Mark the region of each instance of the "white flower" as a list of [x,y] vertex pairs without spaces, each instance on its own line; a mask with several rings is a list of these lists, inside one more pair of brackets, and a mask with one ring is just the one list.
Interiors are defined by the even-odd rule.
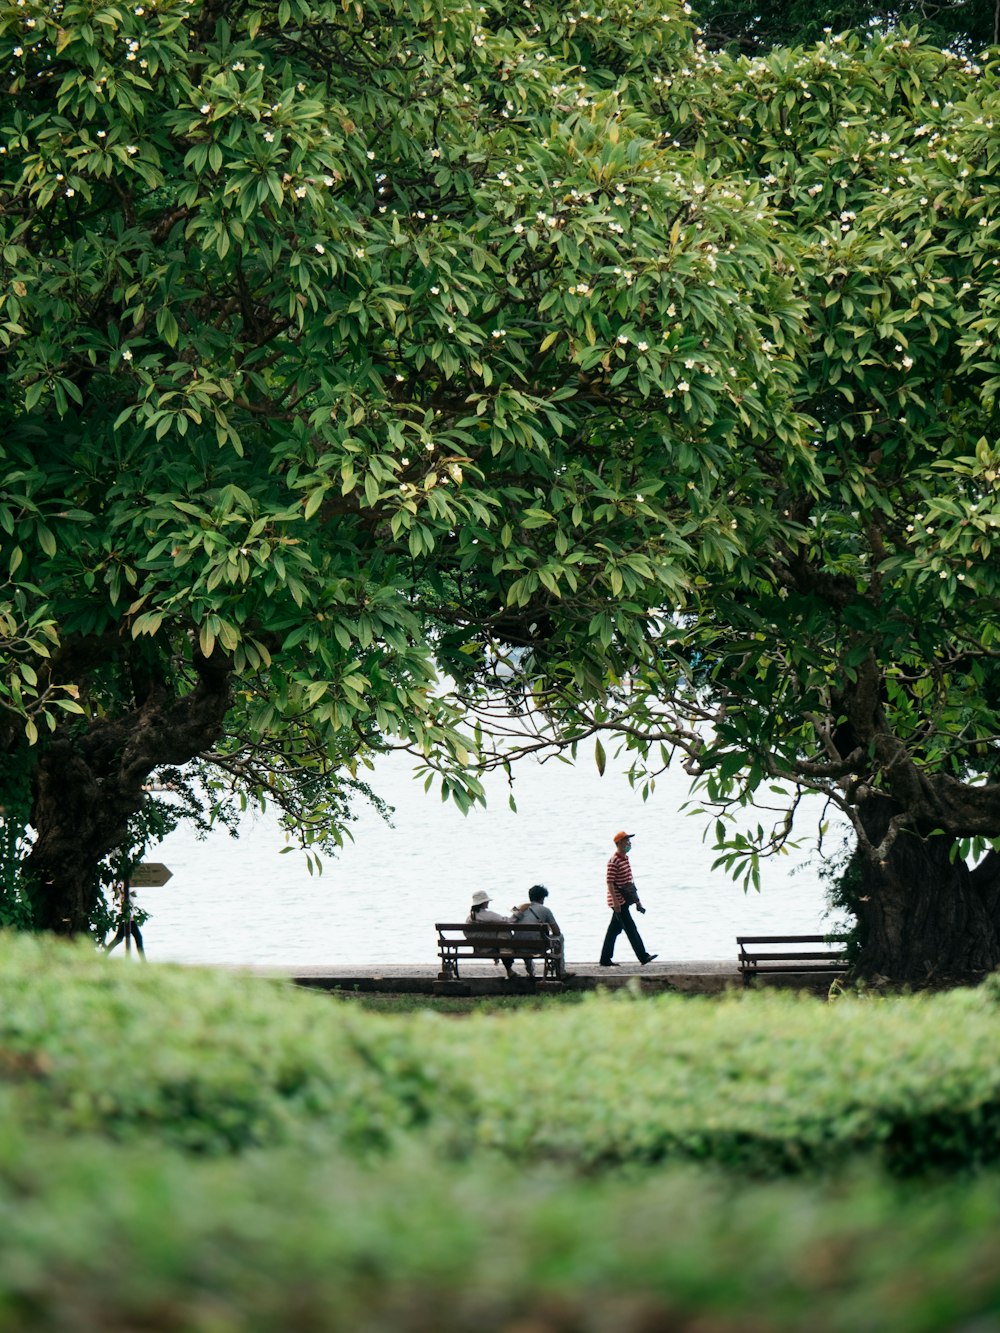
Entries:
[[321,255],[325,253],[325,246],[321,243],[316,243],[314,247],[317,253]]
[[125,347],[121,354],[123,360],[127,362],[131,362],[133,358],[133,354],[131,350]]
[[905,355],[902,359],[902,364],[904,368],[908,369],[912,367],[914,363],[913,359],[910,355]]
[[637,345],[639,351],[644,352],[648,350],[648,343],[644,341],[640,341]]
[[212,109],[211,104],[207,103],[203,103],[200,108],[200,113],[204,115],[209,115]]
[[126,145],[126,151],[129,156],[135,156],[139,151],[138,146],[134,145]]
[[689,391],[690,387],[689,383],[685,380],[678,381],[677,387],[678,391],[685,393]]
[[438,295],[440,291],[439,287],[435,285],[430,288],[430,293],[434,295]]
[[356,247],[354,253],[356,258],[363,259],[367,253],[363,247]]
[[68,197],[73,197],[75,194],[75,189],[68,187],[65,191],[65,195]]
[[23,54],[23,48],[19,45],[14,47],[13,51],[13,55],[19,59]]
[[628,335],[622,334],[617,336],[617,343],[624,346],[628,344],[630,340]]
[[269,143],[273,142],[275,137],[273,132],[269,131],[265,131],[263,137],[265,142]]
[[300,186],[295,189],[294,193],[297,198],[304,198],[307,192],[305,186]]
[[371,150],[367,150],[366,155],[367,159],[371,161],[375,159],[375,153]]

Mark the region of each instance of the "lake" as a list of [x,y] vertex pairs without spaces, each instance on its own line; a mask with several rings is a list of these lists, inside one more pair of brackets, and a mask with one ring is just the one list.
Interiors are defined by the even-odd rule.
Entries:
[[[148,957],[157,961],[267,965],[424,964],[436,958],[434,921],[464,919],[474,889],[490,891],[494,909],[506,913],[537,882],[550,888],[549,903],[566,935],[569,961],[597,960],[608,916],[603,875],[619,828],[636,834],[630,861],[648,914],[637,919],[647,947],[667,962],[734,958],[736,934],[809,933],[830,930],[815,844],[821,802],[808,803],[800,825],[803,848],[764,865],[761,893],[746,893],[723,872],[710,870],[715,853],[702,838],[705,820],[679,812],[691,781],[679,768],[663,775],[646,803],[621,774],[599,775],[593,763],[524,762],[514,767],[517,813],[508,808],[506,778],[494,774],[488,782],[489,804],[466,815],[412,778],[413,762],[407,755],[380,758],[370,785],[396,809],[391,826],[366,805],[351,828],[355,839],[335,858],[326,859],[322,875],[309,876],[302,853],[289,848],[273,817],[246,818],[236,841],[222,830],[201,842],[187,829],[178,829],[147,855],[173,871],[167,886],[136,891],[137,901],[152,915],[143,930]],[[619,940],[616,959],[633,961],[627,941]],[[828,832],[825,847],[834,852],[840,838]]]

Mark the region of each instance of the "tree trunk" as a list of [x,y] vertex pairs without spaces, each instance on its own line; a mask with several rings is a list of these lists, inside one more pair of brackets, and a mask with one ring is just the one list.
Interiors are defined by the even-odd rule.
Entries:
[[[918,986],[936,986],[974,982],[1000,965],[1000,932],[993,904],[997,896],[995,867],[984,865],[980,871],[971,870],[960,857],[950,858],[954,840],[942,835],[919,836],[905,831],[896,838],[884,862],[877,864],[859,850],[856,861],[857,900],[854,904],[861,930],[862,947],[857,968],[859,976]],[[858,811],[871,844],[879,845],[896,806],[882,795],[867,798]]]
[[228,706],[228,671],[223,663],[199,659],[195,664],[200,680],[190,693],[179,698],[162,689],[154,692],[135,710],[115,719],[93,719],[84,731],[67,730],[53,737],[42,749],[35,768],[31,823],[37,835],[26,865],[28,890],[34,906],[34,921],[37,928],[70,935],[88,931],[100,896],[99,867],[103,858],[126,840],[129,821],[148,797],[145,788],[148,777],[158,766],[183,764],[211,747],[219,738]]

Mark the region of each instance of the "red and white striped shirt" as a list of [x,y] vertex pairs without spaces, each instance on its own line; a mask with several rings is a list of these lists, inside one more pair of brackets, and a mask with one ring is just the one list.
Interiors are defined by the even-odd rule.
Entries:
[[632,883],[633,877],[628,857],[619,850],[609,860],[607,868],[607,905],[614,910],[618,909],[625,903],[625,896],[618,890],[621,886]]

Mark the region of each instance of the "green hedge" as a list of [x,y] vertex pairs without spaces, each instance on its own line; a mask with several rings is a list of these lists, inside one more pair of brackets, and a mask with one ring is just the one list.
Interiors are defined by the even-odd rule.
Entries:
[[558,1160],[588,1171],[672,1160],[710,1161],[759,1175],[834,1168],[860,1154],[873,1155],[899,1173],[977,1166],[994,1160],[1000,1146],[1000,1065],[995,1058],[1000,1017],[994,989],[873,1001],[842,999],[830,1005],[774,992],[707,1000],[673,996],[637,1000],[596,995],[575,1006],[455,1019],[430,1014],[374,1015],[288,986],[207,972],[127,964],[37,940],[0,940],[0,1110],[20,1122],[56,1130],[163,1142],[208,1155],[313,1140],[324,1150],[381,1151],[418,1133],[428,1150],[449,1157],[480,1156],[485,1150],[518,1160]]
[[0,1332],[5,1333],[479,1333],[876,1333],[993,1330],[1000,1299],[1000,1180],[993,1174],[963,1185],[890,1185],[883,1181],[787,1182],[738,1186],[731,1177],[691,1168],[648,1172],[643,1180],[585,1179],[542,1165],[532,1173],[497,1160],[446,1165],[406,1151],[372,1168],[288,1149],[203,1160],[160,1147],[75,1145],[0,1131]]
[[[575,1006],[459,1018],[428,1014],[382,1016],[287,986],[218,974],[135,964],[25,938],[0,941],[0,1333],[452,1333],[530,1328],[537,1333],[765,1333],[925,1333],[996,1328],[1000,1302],[1000,1172],[980,1167],[996,1155],[1000,1074],[996,1062],[997,990],[831,1004],[768,993],[711,1000],[592,997]],[[871,1168],[888,1162],[899,1178]]]

